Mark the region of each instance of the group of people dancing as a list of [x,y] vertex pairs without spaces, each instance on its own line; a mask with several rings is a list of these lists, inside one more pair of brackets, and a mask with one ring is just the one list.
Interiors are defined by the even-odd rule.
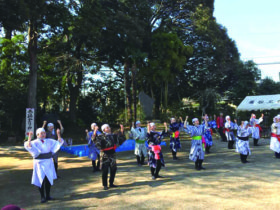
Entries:
[[[188,115],[183,122],[182,116],[177,119],[171,117],[169,127],[169,129],[166,122],[163,124],[164,130],[158,131],[155,123],[149,121],[146,126],[141,127],[141,121],[133,122],[130,130],[131,136],[135,141],[135,147],[134,151],[138,166],[148,164],[150,168],[151,178],[153,180],[164,178],[159,174],[161,169],[165,164],[161,146],[162,138],[169,136],[171,141],[169,145],[174,162],[178,160],[177,153],[181,148],[180,133],[183,132],[191,136],[191,145],[189,155],[189,159],[194,162],[194,168],[197,170],[204,170],[203,163],[205,155],[210,153],[210,149],[213,145],[212,135],[214,130],[218,129],[222,139],[225,138],[228,142],[228,149],[232,149],[236,141],[236,152],[240,153],[240,159],[242,163],[248,163],[247,158],[251,153],[249,142],[249,135],[254,139],[254,145],[258,146],[258,141],[260,137],[260,128],[259,124],[263,121],[263,114],[258,120],[253,113],[249,121],[242,121],[239,126],[236,119],[232,122],[230,116],[223,117],[222,112],[218,118],[214,116],[213,119],[207,115],[202,116],[202,123],[200,123],[198,118],[193,118],[190,125]],[[64,141],[61,137],[62,124],[59,122],[61,129],[57,129],[56,135],[52,137],[48,137],[44,128],[45,122],[42,128],[37,129],[36,133],[37,139],[32,141],[33,132],[29,132],[28,140],[24,145],[26,149],[34,157],[33,166],[32,184],[38,186],[41,197],[41,204],[53,199],[50,195],[50,189],[53,182],[57,177],[57,160],[52,160],[59,150]],[[104,190],[117,187],[114,182],[117,169],[116,154],[116,148],[125,142],[124,127],[120,124],[120,129],[114,133],[111,131],[111,127],[107,124],[103,124],[100,131],[96,123],[91,123],[91,131],[86,130],[86,138],[88,142],[89,152],[88,157],[91,159],[93,172],[101,171],[102,175],[102,183]],[[274,151],[277,158],[280,158],[280,116],[276,116],[272,125],[271,141],[270,148]],[[53,125],[49,124],[47,125],[53,129]],[[110,172],[109,185],[108,182],[108,175]],[[237,134],[235,138],[235,136],[235,129]],[[148,159],[146,164],[145,158]]]

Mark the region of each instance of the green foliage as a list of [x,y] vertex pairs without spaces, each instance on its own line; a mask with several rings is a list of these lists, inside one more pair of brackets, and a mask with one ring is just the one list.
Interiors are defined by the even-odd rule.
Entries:
[[[0,58],[1,62],[0,69],[0,126],[1,124],[0,130],[4,130],[7,136],[12,133],[17,134],[21,132],[22,122],[25,112],[26,102],[27,102],[26,98],[28,83],[27,63],[26,46],[24,43],[24,35],[17,35],[11,38],[13,39],[0,38]],[[5,134],[0,137],[5,137]]]
[[[119,1],[105,0],[72,0],[44,1],[18,0],[16,1],[0,1],[0,23],[4,30],[4,37],[0,37],[0,111],[2,127],[12,130],[20,126],[15,123],[16,115],[23,119],[25,111],[29,72],[29,61],[35,58],[30,55],[35,52],[37,63],[35,67],[38,74],[38,87],[30,91],[37,91],[38,116],[59,106],[68,121],[75,121],[81,126],[89,125],[93,122],[108,122],[112,124],[123,121],[126,115],[125,110],[125,96],[128,102],[127,107],[132,106],[132,96],[142,91],[151,96],[155,99],[155,109],[156,117],[165,120],[172,116],[188,115],[191,117],[200,116],[202,112],[211,114],[218,110],[226,110],[232,114],[232,108],[225,103],[218,103],[221,99],[225,98],[237,105],[247,95],[274,93],[280,88],[270,80],[262,80],[258,86],[256,82],[260,79],[260,73],[253,61],[245,62],[241,61],[235,42],[228,37],[227,30],[222,26],[218,24],[213,16],[213,0],[180,1],[174,0],[123,0]],[[196,101],[199,106],[195,107],[182,107],[182,98],[188,98]],[[96,79],[94,75],[105,68],[114,71],[114,75],[110,74],[99,74],[102,79]],[[29,45],[29,55],[27,45],[38,36],[38,45]],[[27,37],[28,27],[34,31],[33,36]],[[141,112],[138,107],[138,117]],[[65,112],[70,108],[70,112]],[[133,103],[138,104],[137,100]]]
[[255,95],[257,91],[257,85],[256,80],[257,82],[260,78],[260,71],[257,67],[255,63],[251,61],[247,61],[246,63],[240,62],[238,67],[232,75],[231,79],[233,80],[233,85],[231,89],[230,89],[228,93],[229,99],[234,100],[234,104],[239,104],[246,96],[251,95]]
[[264,95],[279,94],[280,92],[280,84],[269,78],[264,78],[266,79],[261,80],[259,84],[258,85],[256,93],[256,95]]

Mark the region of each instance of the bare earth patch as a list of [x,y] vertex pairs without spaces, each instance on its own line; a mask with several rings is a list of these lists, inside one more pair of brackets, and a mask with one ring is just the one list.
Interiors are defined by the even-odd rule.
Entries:
[[269,139],[261,139],[259,148],[251,145],[252,155],[247,158],[251,162],[243,165],[240,161],[239,154],[232,150],[227,150],[227,143],[215,140],[210,154],[206,155],[204,163],[205,171],[194,171],[194,163],[187,158],[190,147],[190,141],[186,140],[181,141],[182,149],[178,154],[179,160],[173,162],[169,146],[163,148],[163,153],[167,166],[161,170],[160,174],[166,178],[151,180],[149,166],[137,166],[133,151],[117,153],[118,159],[118,169],[115,182],[120,187],[104,191],[101,182],[101,172],[92,173],[90,160],[86,157],[77,157],[60,151],[59,164],[59,173],[60,179],[56,180],[50,194],[57,199],[41,205],[38,189],[31,184],[32,166],[32,159],[28,152],[22,147],[0,147],[0,207],[9,204],[14,204],[26,209],[101,209],[199,209],[280,209],[279,189],[280,183],[280,160],[275,158],[269,147]]

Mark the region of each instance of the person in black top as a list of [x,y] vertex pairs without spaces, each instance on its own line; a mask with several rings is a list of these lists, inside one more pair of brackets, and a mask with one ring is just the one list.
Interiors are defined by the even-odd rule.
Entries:
[[104,190],[108,190],[108,171],[110,167],[110,172],[109,187],[117,187],[114,183],[115,175],[117,170],[116,157],[115,151],[118,145],[120,145],[126,140],[124,134],[124,130],[123,125],[120,125],[120,130],[121,131],[116,134],[112,134],[110,126],[108,124],[104,124],[100,129],[104,132],[100,135],[96,135],[96,134],[98,130],[98,126],[95,127],[93,135],[94,142],[96,146],[101,152],[100,156],[102,157],[101,159],[102,181],[104,189]]

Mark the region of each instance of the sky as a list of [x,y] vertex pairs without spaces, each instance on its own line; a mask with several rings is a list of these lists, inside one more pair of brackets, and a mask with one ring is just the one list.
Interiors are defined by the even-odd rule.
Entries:
[[[226,27],[230,38],[235,41],[240,54],[243,61],[252,60],[257,63],[262,75],[261,74],[262,79],[268,77],[278,82],[280,75],[280,40],[279,42],[280,34],[280,0],[265,0],[267,1],[259,0],[215,0],[214,9],[214,15],[218,23]],[[269,64],[270,63],[279,63],[277,64]]]

